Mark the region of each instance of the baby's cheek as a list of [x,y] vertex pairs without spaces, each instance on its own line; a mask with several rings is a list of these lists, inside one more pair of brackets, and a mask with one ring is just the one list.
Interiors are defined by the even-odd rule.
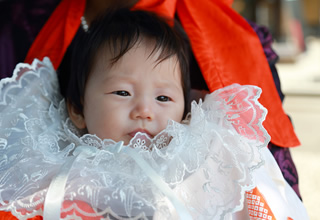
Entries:
[[166,128],[168,124],[171,119],[167,118],[165,119],[164,119],[162,123],[160,129],[159,127],[159,132],[165,129],[166,129]]
[[87,129],[89,134],[96,135],[100,138],[102,139],[106,138],[108,131],[106,131],[106,129],[104,125],[104,120],[94,117],[91,117],[89,121],[88,119],[87,125]]
[[173,121],[180,122],[183,120],[184,109],[181,110],[180,108],[178,111],[178,108],[173,118],[172,119]]

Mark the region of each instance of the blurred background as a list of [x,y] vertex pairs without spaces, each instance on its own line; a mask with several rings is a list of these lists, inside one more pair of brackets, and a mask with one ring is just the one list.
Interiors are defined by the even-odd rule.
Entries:
[[291,118],[298,136],[302,145],[291,149],[292,156],[298,170],[300,190],[303,201],[306,207],[311,220],[316,220],[320,219],[319,215],[320,181],[320,0],[234,0],[233,8],[249,20],[253,21],[260,25],[266,26],[271,32],[274,39],[273,48],[279,56],[279,60],[277,64],[277,68],[281,82],[281,88],[285,95],[284,104],[284,109]]

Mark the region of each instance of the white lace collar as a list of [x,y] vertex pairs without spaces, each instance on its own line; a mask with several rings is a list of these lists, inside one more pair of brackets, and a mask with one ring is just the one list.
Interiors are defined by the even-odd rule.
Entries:
[[173,218],[184,213],[196,219],[219,219],[242,208],[245,190],[253,188],[254,184],[251,178],[251,172],[262,164],[259,149],[266,146],[270,139],[262,124],[267,111],[256,101],[262,91],[254,86],[241,86],[236,84],[217,91],[207,96],[204,102],[192,103],[191,119],[187,125],[170,121],[166,129],[153,139],[138,133],[126,147],[111,140],[102,140],[95,136],[87,134],[83,135],[77,130],[68,119],[64,102],[59,92],[56,74],[48,58],[46,58],[42,61],[35,60],[32,65],[18,64],[13,77],[0,81],[0,155],[3,155],[0,164],[0,210],[10,211],[21,220],[37,215],[55,215],[42,210],[51,210],[44,201],[52,195],[59,197],[58,193],[51,190],[53,183],[65,170],[69,174],[65,177],[60,206],[56,204],[56,208],[62,206],[61,213],[77,209],[83,217],[93,215],[80,206],[83,202],[91,207],[94,214],[106,218],[124,216],[131,217],[152,216],[156,219]]

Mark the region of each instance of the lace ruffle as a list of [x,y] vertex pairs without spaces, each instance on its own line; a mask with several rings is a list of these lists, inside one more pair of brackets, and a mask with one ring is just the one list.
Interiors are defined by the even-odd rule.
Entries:
[[49,193],[51,184],[66,168],[67,160],[70,165],[62,198],[61,218],[66,219],[75,216],[88,217],[119,218],[146,219],[152,216],[156,219],[173,219],[180,213],[176,210],[175,200],[183,205],[182,212],[186,211],[195,219],[223,219],[225,215],[242,209],[245,190],[252,189],[254,184],[250,173],[263,163],[260,157],[259,149],[266,146],[270,139],[262,124],[267,111],[256,101],[262,91],[254,86],[242,86],[235,84],[216,91],[206,97],[204,102],[192,103],[191,118],[185,123],[169,121],[166,129],[152,139],[139,132],[126,147],[121,142],[117,143],[111,140],[101,140],[96,135],[83,134],[74,127],[68,118],[64,101],[59,93],[58,83],[55,72],[48,58],[43,61],[35,60],[31,66],[27,64],[18,64],[13,77],[0,81],[0,210],[10,211],[20,219],[26,219],[36,215],[42,215],[46,197]]

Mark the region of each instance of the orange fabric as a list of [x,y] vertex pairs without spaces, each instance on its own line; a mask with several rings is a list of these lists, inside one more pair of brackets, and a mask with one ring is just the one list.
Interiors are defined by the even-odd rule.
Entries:
[[[271,137],[271,141],[278,146],[287,147],[298,146],[300,143],[294,131],[292,124],[282,108],[282,104],[273,81],[272,74],[262,48],[259,38],[247,22],[228,5],[233,1],[223,0],[217,0],[213,1],[203,0],[177,0],[176,9],[180,20],[190,39],[193,51],[208,87],[212,91],[234,83],[255,85],[262,88],[262,94],[259,101],[268,109],[268,114],[266,119],[264,125]],[[149,10],[152,5],[156,5],[157,0],[140,0],[135,7],[140,8],[141,4]],[[160,9],[152,9],[152,11],[164,11]],[[157,1],[164,4],[162,0]]]
[[[165,16],[173,17],[177,13],[181,22],[191,41],[192,48],[209,89],[212,91],[234,83],[255,85],[261,87],[263,92],[259,101],[268,109],[268,114],[266,119],[264,125],[271,137],[271,141],[278,146],[287,147],[298,146],[300,143],[294,131],[292,124],[282,108],[282,104],[273,81],[272,75],[258,37],[247,22],[237,13],[231,8],[232,0],[217,0],[213,1],[203,0],[140,0],[133,8],[152,11]],[[31,63],[34,58],[42,59],[44,56],[48,56],[52,61],[55,68],[58,68],[66,50],[74,36],[80,24],[80,18],[84,12],[85,0],[63,0],[52,15],[42,30],[37,37],[30,50],[25,62]]]
[[35,57],[41,60],[46,56],[48,56],[53,64],[53,65],[56,70],[59,66],[67,49],[74,37],[80,25],[81,21],[81,16],[83,15],[85,7],[85,0],[62,0],[39,33],[36,38],[28,52],[26,57],[25,62],[31,64]]
[[266,220],[276,220],[276,219],[270,208],[265,200],[263,196],[257,188],[257,187],[252,190],[246,193],[247,202],[249,215],[251,220],[257,220],[255,219]]

